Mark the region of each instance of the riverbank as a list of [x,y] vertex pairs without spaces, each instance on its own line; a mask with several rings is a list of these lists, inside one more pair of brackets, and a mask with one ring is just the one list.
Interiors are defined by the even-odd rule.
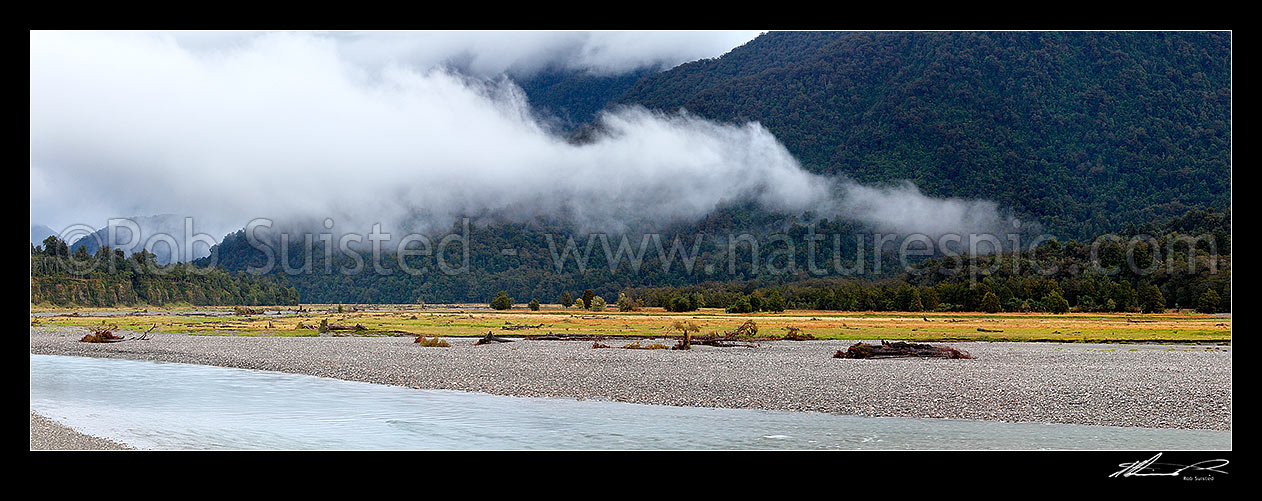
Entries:
[[125,358],[269,370],[401,386],[483,392],[502,395],[596,399],[651,404],[830,412],[835,414],[1224,430],[1231,430],[1231,347],[1204,347],[1181,345],[1095,345],[1048,343],[948,343],[973,354],[973,360],[915,359],[852,360],[831,358],[833,353],[850,345],[850,341],[766,341],[756,348],[694,347],[692,351],[592,349],[589,341],[523,341],[475,346],[472,338],[448,338],[451,348],[421,347],[409,337],[268,337],[200,336],[154,332],[149,339],[108,344],[79,343],[83,328],[31,326],[30,353]]
[[30,416],[30,450],[127,450],[131,447],[103,438],[87,435],[60,424],[53,420],[32,412]]

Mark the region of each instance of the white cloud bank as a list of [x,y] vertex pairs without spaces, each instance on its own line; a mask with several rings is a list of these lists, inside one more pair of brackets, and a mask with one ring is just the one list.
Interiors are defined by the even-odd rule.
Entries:
[[[569,67],[613,72],[690,57],[680,47],[697,34],[668,34],[647,45],[628,42],[637,34],[303,34],[277,33],[174,35],[141,33],[35,32],[31,34],[31,219],[58,224],[164,212],[195,216],[200,230],[220,236],[257,217],[292,220],[331,217],[343,228],[383,223],[387,228],[410,230],[448,223],[453,216],[501,211],[519,217],[547,214],[577,215],[597,226],[625,220],[671,221],[700,218],[726,201],[751,198],[773,209],[836,211],[886,230],[936,233],[990,230],[1001,219],[993,203],[928,198],[913,187],[872,188],[810,174],[760,124],[723,125],[685,114],[664,115],[635,108],[612,111],[601,118],[608,133],[579,146],[554,136],[533,118],[523,93],[499,73],[534,70],[561,61]],[[480,78],[456,75],[442,66],[458,58]]]

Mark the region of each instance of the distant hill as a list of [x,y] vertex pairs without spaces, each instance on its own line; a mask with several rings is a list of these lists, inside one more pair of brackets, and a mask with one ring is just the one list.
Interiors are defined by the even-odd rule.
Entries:
[[38,246],[48,237],[59,235],[56,231],[42,224],[31,224],[31,245]]
[[[171,214],[125,218],[136,224],[140,231],[139,237],[134,237],[126,223],[117,224],[113,241],[110,241],[109,226],[103,227],[91,234],[80,238],[69,245],[71,253],[82,247],[90,254],[94,255],[101,246],[106,245],[121,249],[128,255],[138,251],[143,247],[154,254],[156,262],[163,265],[173,262],[186,262],[209,255],[209,245],[199,244],[194,246],[194,256],[184,256],[184,217]],[[151,239],[156,235],[169,235],[178,245],[174,252],[166,242]]]
[[643,77],[612,104],[635,104],[666,111],[682,109],[719,121],[760,121],[812,172],[847,175],[867,184],[909,179],[930,195],[992,199],[1038,220],[1062,238],[1089,238],[1134,224],[1180,216],[1190,209],[1223,210],[1230,206],[1230,33],[1164,32],[901,32],[774,32],[765,34],[719,58],[697,61]]

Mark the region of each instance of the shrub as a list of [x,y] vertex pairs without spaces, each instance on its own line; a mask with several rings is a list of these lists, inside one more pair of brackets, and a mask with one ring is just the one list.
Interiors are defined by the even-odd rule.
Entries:
[[533,311],[539,311],[540,309],[540,304],[537,300],[537,299],[532,298],[532,299],[528,305],[529,309]]
[[592,311],[604,311],[607,305],[604,299],[600,296],[594,296],[591,301],[589,309]]
[[762,305],[765,310],[773,312],[783,312],[786,308],[786,303],[782,296],[778,290],[772,290]]
[[616,304],[620,312],[627,312],[636,310],[637,306],[635,302],[625,293],[620,293]]
[[1044,298],[1043,302],[1050,312],[1060,314],[1069,312],[1069,305],[1067,300],[1057,291],[1052,291]]
[[444,340],[436,336],[433,338],[427,338],[423,336],[418,336],[414,342],[424,347],[450,347],[450,344]]
[[1148,285],[1140,288],[1139,295],[1140,308],[1143,313],[1160,313],[1164,311],[1165,301],[1160,289],[1155,285]]
[[996,313],[1002,311],[998,296],[992,292],[987,292],[983,297],[980,306],[980,310],[987,313]]
[[1221,299],[1218,293],[1212,289],[1208,289],[1198,298],[1197,305],[1197,311],[1204,313],[1214,313],[1218,310]]
[[727,313],[750,313],[754,311],[750,300],[748,297],[741,297],[726,308]]
[[691,311],[690,301],[686,298],[681,296],[676,296],[670,300],[666,306],[666,309],[671,312],[680,312]]
[[506,291],[499,291],[490,303],[490,307],[497,310],[507,310],[511,309],[513,303],[512,299],[508,296]]

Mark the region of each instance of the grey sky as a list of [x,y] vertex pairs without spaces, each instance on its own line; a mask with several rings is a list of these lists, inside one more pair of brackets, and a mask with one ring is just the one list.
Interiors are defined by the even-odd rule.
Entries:
[[[927,198],[913,187],[872,188],[806,173],[772,134],[758,124],[718,124],[686,114],[665,115],[634,108],[614,110],[602,118],[610,134],[582,147],[564,142],[534,120],[524,94],[502,74],[526,74],[551,65],[606,74],[717,56],[757,36],[757,32],[493,32],[243,33],[31,32],[31,220],[58,229],[77,222],[102,227],[106,218],[163,213],[197,217],[196,231],[220,236],[257,217],[292,220],[331,217],[346,231],[366,231],[373,222],[408,231],[446,223],[455,215],[498,210],[523,217],[539,214],[567,214],[601,228],[629,218],[663,221],[702,217],[723,202],[747,197],[784,210],[832,208],[847,211],[859,219],[896,228],[906,223],[939,231],[979,230],[1000,220],[993,204]],[[444,69],[454,63],[469,72],[458,75]]]

